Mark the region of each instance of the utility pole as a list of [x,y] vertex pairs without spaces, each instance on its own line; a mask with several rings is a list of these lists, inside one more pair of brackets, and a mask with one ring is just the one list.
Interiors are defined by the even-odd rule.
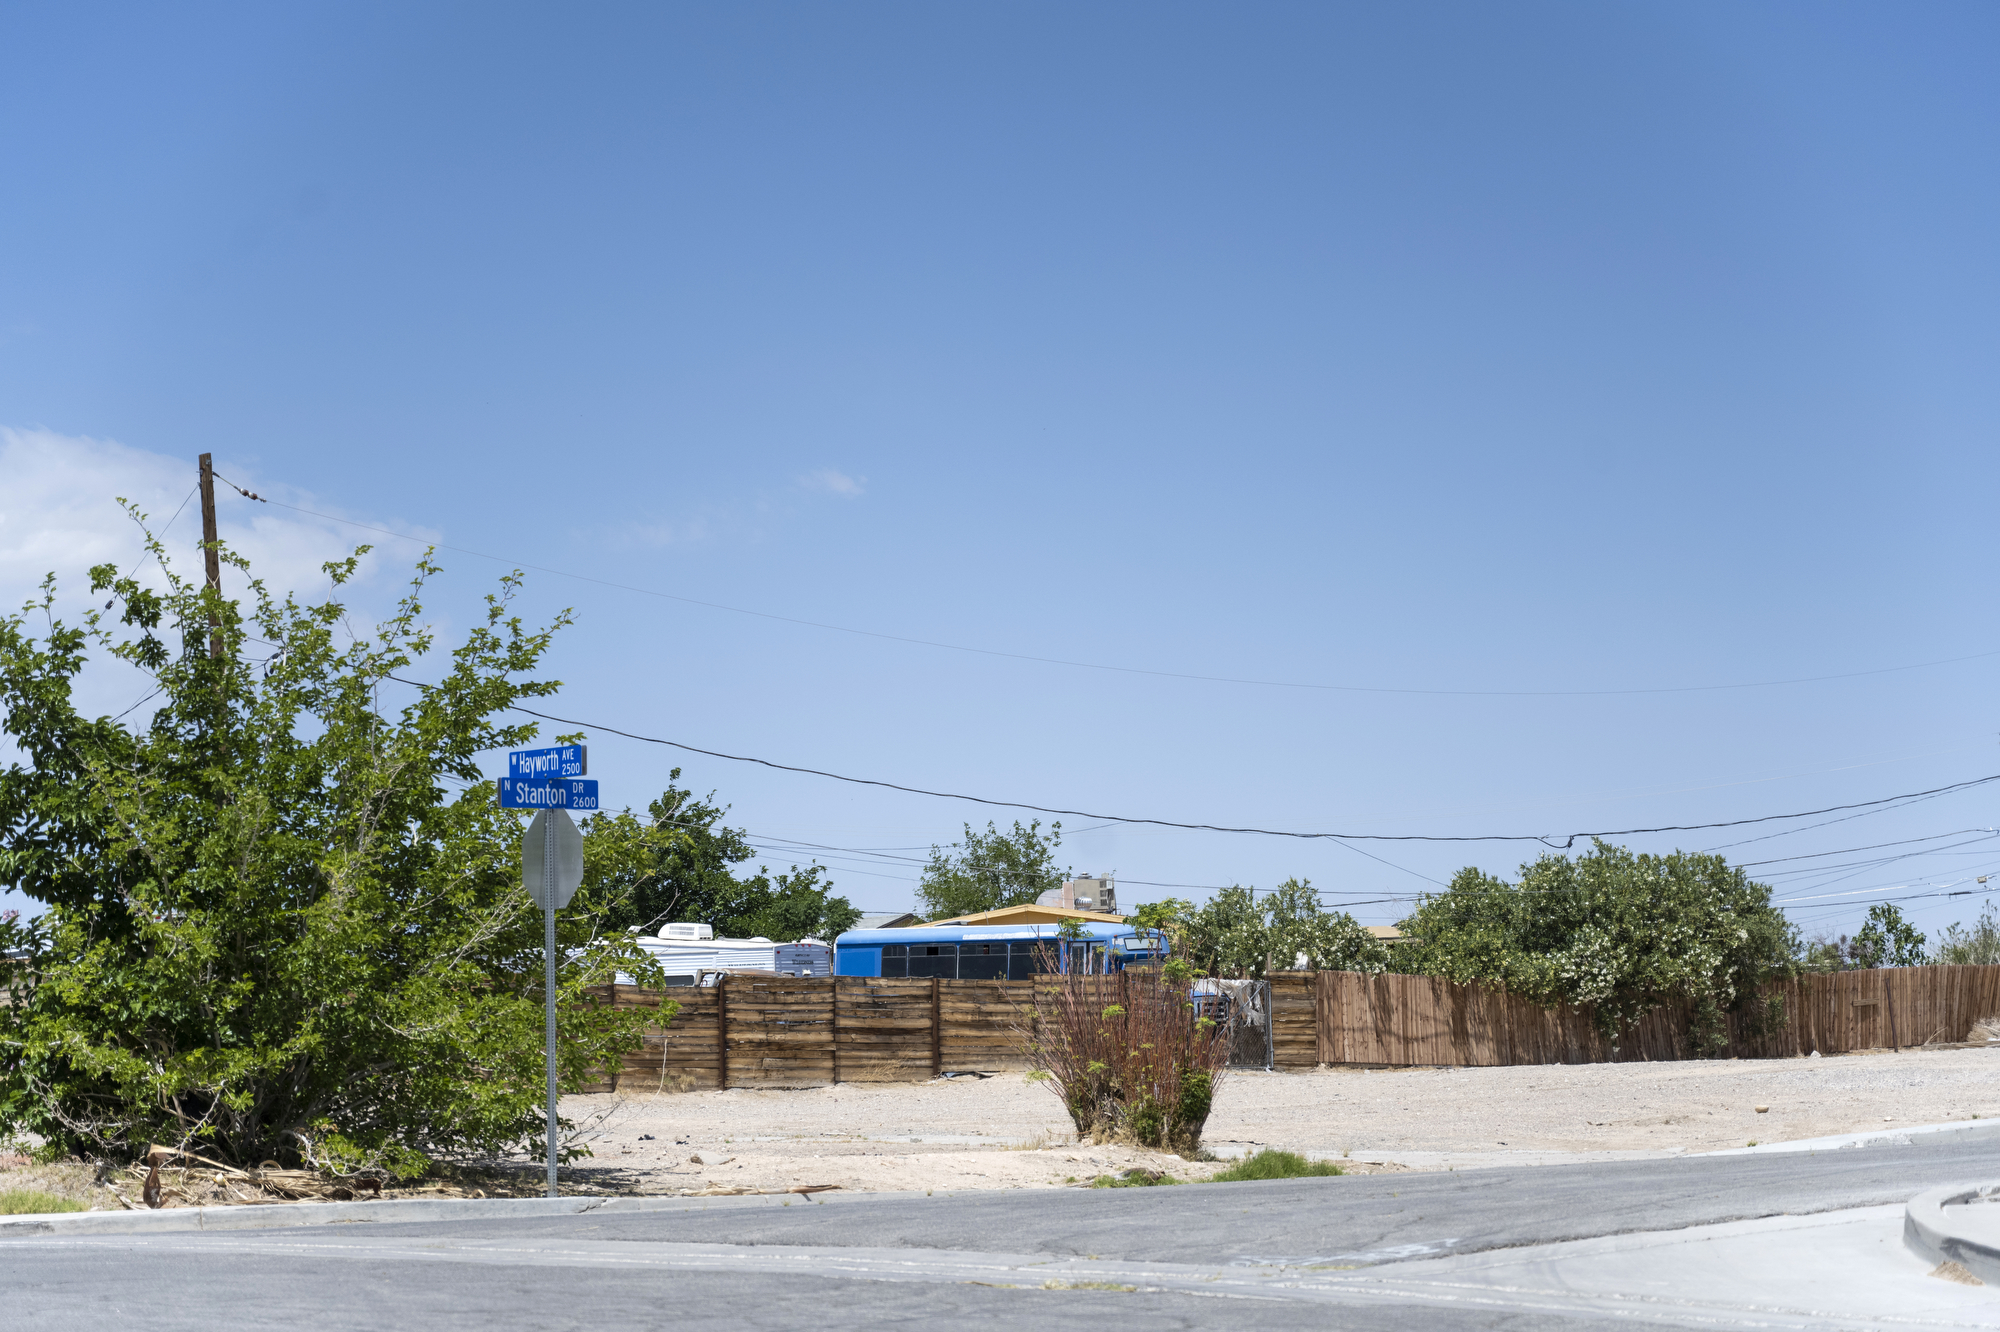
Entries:
[[[219,597],[221,591],[217,523],[212,455],[204,452],[199,457],[199,483],[202,505],[204,555],[207,586]],[[212,657],[221,656],[222,648],[218,611],[210,610],[211,635],[210,648]]]

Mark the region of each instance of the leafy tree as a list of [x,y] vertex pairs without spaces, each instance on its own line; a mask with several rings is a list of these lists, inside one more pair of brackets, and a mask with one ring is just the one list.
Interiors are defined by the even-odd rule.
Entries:
[[1930,959],[1933,963],[1947,965],[2000,965],[2000,916],[1996,916],[1994,901],[1988,899],[1974,925],[1969,929],[1958,923],[1947,926]]
[[[535,728],[501,721],[508,706],[558,688],[533,674],[563,618],[532,630],[509,607],[519,576],[507,577],[463,642],[443,655],[423,620],[422,591],[439,569],[425,557],[401,606],[366,637],[341,640],[345,611],[337,599],[363,553],[325,566],[335,589],[327,601],[303,605],[250,580],[249,607],[173,575],[164,549],[148,538],[168,582],[158,594],[106,564],[91,571],[92,606],[75,623],[59,618],[54,576],[22,614],[0,620],[0,722],[20,756],[0,777],[0,880],[45,906],[33,922],[11,922],[0,950],[25,954],[6,975],[12,1002],[0,1011],[0,1132],[35,1131],[57,1151],[142,1151],[149,1141],[181,1143],[246,1164],[270,1158],[344,1170],[374,1164],[411,1176],[439,1159],[486,1155],[531,1142],[542,1130],[543,922],[519,886],[520,815],[499,809],[480,757],[533,739]],[[613,848],[594,838],[587,881],[560,920],[560,1080],[570,1087],[639,1042],[642,1016],[585,1003],[583,986],[655,967],[625,936],[604,931],[619,872]],[[72,691],[92,655],[133,666],[157,688],[158,711],[139,722],[81,715]],[[433,661],[442,681],[416,688],[398,680]],[[244,650],[253,640],[278,649],[260,668]]]
[[1857,933],[1851,946],[1851,956],[1857,966],[1867,968],[1921,965],[1925,961],[1924,946],[1926,937],[1906,921],[1898,907],[1891,903],[1880,903],[1870,907],[1865,924]]
[[963,840],[949,849],[934,846],[919,880],[918,895],[920,910],[928,919],[943,919],[1011,906],[1034,903],[1043,892],[1061,888],[1066,876],[1056,865],[1054,854],[1060,843],[1060,822],[1052,824],[1048,835],[1041,834],[1039,819],[1024,827],[1016,820],[1010,832],[1001,832],[990,822],[984,834],[965,824]]
[[825,867],[813,863],[802,870],[795,864],[789,872],[769,874],[762,868],[751,882],[758,890],[758,905],[735,926],[745,933],[739,937],[763,937],[787,941],[810,937],[829,942],[854,926],[863,914],[844,898],[831,895],[832,882],[821,882]]
[[1849,969],[1852,940],[1844,934],[1821,933],[1800,945],[1799,966],[1802,971],[1812,973],[1829,973]]
[[1400,928],[1412,939],[1394,953],[1395,970],[1496,984],[1539,1003],[1594,1004],[1599,1027],[1611,1037],[1653,1008],[1685,1000],[1692,1005],[1692,1032],[1698,1049],[1712,1052],[1727,1045],[1725,1014],[1739,1013],[1755,1025],[1776,1017],[1757,996],[1761,981],[1794,970],[1795,933],[1770,901],[1770,891],[1718,856],[1675,852],[1667,856],[1641,855],[1600,842],[1579,858],[1548,854],[1521,869],[1520,883],[1511,884],[1469,867],[1454,877],[1446,892],[1426,897]]
[[628,815],[605,833],[629,849],[619,859],[626,868],[625,897],[613,914],[613,924],[653,932],[671,920],[710,924],[718,937],[765,937],[786,941],[812,937],[829,941],[852,926],[862,913],[845,898],[834,896],[823,866],[816,864],[774,875],[762,866],[756,875],[740,878],[731,869],[754,855],[743,831],[722,825],[728,809],[677,785],[682,770],[675,768],[666,791],[648,806],[649,820],[642,822]]
[[1324,911],[1308,880],[1290,878],[1265,898],[1262,906],[1268,924],[1273,962],[1277,969],[1339,970],[1375,973],[1388,968],[1388,947],[1368,933],[1349,913]]
[[1189,962],[1208,975],[1261,977],[1271,970],[1309,969],[1380,972],[1388,965],[1387,949],[1346,913],[1324,911],[1308,880],[1292,878],[1258,900],[1254,891],[1237,885],[1221,891],[1188,917],[1182,929],[1182,946]]

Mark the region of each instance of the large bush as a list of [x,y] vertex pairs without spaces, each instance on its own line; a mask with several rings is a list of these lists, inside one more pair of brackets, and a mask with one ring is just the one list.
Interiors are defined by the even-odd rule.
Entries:
[[[532,676],[556,626],[531,631],[509,610],[510,578],[459,647],[439,654],[420,605],[428,560],[396,613],[361,637],[349,636],[341,603],[278,600],[252,581],[251,609],[168,574],[161,594],[106,565],[92,571],[92,606],[76,621],[62,619],[52,578],[26,614],[0,620],[0,712],[20,757],[0,778],[0,879],[46,908],[0,943],[26,954],[8,973],[13,1002],[0,1010],[0,1131],[36,1131],[58,1149],[137,1152],[157,1140],[251,1164],[270,1158],[342,1169],[371,1164],[412,1175],[437,1159],[497,1152],[538,1135],[543,1071],[542,921],[519,887],[520,815],[498,809],[479,759],[533,738],[533,729],[504,721],[507,706],[556,688]],[[621,842],[597,834],[586,845],[589,880],[561,921],[561,1078],[570,1087],[638,1042],[644,1015],[588,1005],[582,986],[654,967],[623,933],[600,931]],[[132,722],[77,712],[73,688],[91,658],[136,667],[157,710]],[[326,566],[336,594],[356,569],[352,559]]]
[[1400,928],[1412,939],[1397,948],[1395,970],[1496,984],[1539,1003],[1594,1004],[1598,1026],[1611,1037],[1657,1006],[1686,1003],[1691,1009],[1691,1031],[1698,1050],[1715,1052],[1727,1044],[1725,1014],[1738,1014],[1754,1029],[1781,1016],[1758,998],[1762,981],[1794,971],[1795,932],[1770,901],[1770,890],[1713,854],[1642,855],[1600,842],[1580,857],[1548,855],[1522,867],[1519,883],[1509,883],[1470,867],[1456,875],[1444,893],[1426,897]]
[[1238,885],[1218,892],[1199,908],[1173,901],[1166,932],[1175,950],[1202,974],[1229,977],[1262,977],[1269,971],[1300,969],[1380,972],[1388,966],[1388,949],[1345,912],[1325,911],[1309,881],[1293,878],[1261,896]]
[[1195,1151],[1228,1059],[1228,1040],[1220,1025],[1197,1011],[1188,984],[1157,975],[1137,973],[1048,975],[1038,980],[1035,1004],[1023,1035],[1036,1075],[1050,1082],[1080,1135],[1098,1142],[1121,1142],[1188,1153]]

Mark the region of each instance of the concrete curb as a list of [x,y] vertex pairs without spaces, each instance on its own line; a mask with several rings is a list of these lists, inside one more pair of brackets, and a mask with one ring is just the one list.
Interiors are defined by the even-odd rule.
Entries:
[[[182,1208],[140,1211],[108,1211],[0,1216],[0,1239],[51,1234],[114,1234],[275,1229],[337,1224],[460,1221],[573,1215],[594,1212],[622,1213],[700,1210],[710,1205],[743,1206],[813,1205],[827,1195],[748,1194],[699,1197],[585,1197],[494,1199],[406,1199],[346,1202],[306,1202]],[[878,1194],[841,1193],[843,1200],[882,1196]]]
[[1825,1151],[1883,1145],[1911,1145],[1918,1139],[1931,1143],[1962,1138],[1980,1139],[2000,1135],[2000,1118],[1915,1125],[1806,1139],[1764,1143],[1754,1147],[1724,1149],[1698,1154],[1708,1156]]
[[[1988,1285],[2000,1286],[2000,1223],[2000,1185],[1955,1185],[1923,1192],[1905,1206],[1904,1245],[1923,1260],[1934,1263],[1956,1262]],[[1990,1221],[1978,1213],[1968,1215],[1969,1206],[1995,1214]]]

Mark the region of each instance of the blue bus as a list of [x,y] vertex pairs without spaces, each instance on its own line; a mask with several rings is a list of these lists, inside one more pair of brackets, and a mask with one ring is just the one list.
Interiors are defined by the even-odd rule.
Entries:
[[880,977],[938,977],[950,979],[1026,979],[1046,969],[1051,958],[1059,971],[1098,974],[1121,970],[1130,963],[1160,960],[1166,950],[1160,941],[1124,924],[1088,923],[1079,939],[1064,940],[1057,925],[945,925],[850,931],[836,938],[834,975]]

